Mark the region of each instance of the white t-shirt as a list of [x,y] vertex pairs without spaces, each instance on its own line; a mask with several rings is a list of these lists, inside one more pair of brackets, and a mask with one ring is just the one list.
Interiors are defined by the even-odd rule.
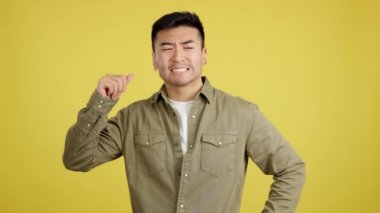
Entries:
[[183,154],[186,154],[188,145],[188,133],[187,128],[188,120],[188,116],[190,112],[192,105],[192,101],[188,101],[184,102],[180,101],[175,101],[171,99],[169,99],[169,103],[170,105],[174,110],[177,116],[179,122],[180,128],[181,147],[182,149]]

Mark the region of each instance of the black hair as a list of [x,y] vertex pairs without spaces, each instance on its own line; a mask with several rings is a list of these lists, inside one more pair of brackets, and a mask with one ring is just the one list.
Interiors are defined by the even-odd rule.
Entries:
[[204,46],[205,40],[205,36],[203,26],[198,16],[194,13],[193,13],[185,11],[183,12],[175,12],[168,14],[165,15],[160,18],[153,24],[152,29],[151,35],[152,47],[153,51],[155,50],[154,48],[154,44],[156,37],[157,33],[162,30],[173,28],[181,26],[187,26],[195,28],[198,30],[201,37],[202,43],[202,49]]

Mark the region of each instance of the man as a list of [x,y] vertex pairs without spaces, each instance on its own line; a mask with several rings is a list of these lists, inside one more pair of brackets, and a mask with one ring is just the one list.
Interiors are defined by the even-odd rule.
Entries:
[[252,159],[265,174],[273,175],[274,179],[263,212],[294,212],[300,195],[304,180],[304,164],[291,147],[261,113],[256,105],[229,95],[212,87],[206,77],[202,77],[202,66],[206,64],[207,54],[203,27],[197,15],[186,12],[175,12],[162,17],[154,23],[152,30],[153,63],[164,83],[161,89],[150,98],[136,102],[123,109],[114,117],[108,120],[107,115],[132,79],[133,75],[106,75],[100,79],[97,87],[85,108],[79,112],[77,123],[68,131],[63,159],[65,166],[69,169],[77,171],[87,171],[101,164],[124,156],[133,211],[139,213],[150,212],[184,212],[231,213],[239,211],[248,158]]

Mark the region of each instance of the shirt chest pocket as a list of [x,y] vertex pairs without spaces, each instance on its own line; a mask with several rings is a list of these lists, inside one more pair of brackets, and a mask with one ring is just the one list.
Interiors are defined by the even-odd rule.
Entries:
[[135,136],[136,161],[136,167],[138,171],[152,175],[154,175],[164,170],[166,166],[166,157],[165,159],[166,145],[165,143],[166,139],[166,135],[162,134],[139,134]]
[[237,135],[233,133],[206,133],[202,134],[201,141],[201,153],[202,151],[201,158],[201,169],[206,172],[214,176],[218,176],[223,174],[234,170],[235,166],[235,159]]

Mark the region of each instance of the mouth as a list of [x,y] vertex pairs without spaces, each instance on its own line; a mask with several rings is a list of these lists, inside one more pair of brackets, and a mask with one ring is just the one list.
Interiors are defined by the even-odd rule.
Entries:
[[175,68],[171,68],[170,71],[176,73],[180,73],[185,72],[190,70],[190,68],[186,67],[173,67]]

